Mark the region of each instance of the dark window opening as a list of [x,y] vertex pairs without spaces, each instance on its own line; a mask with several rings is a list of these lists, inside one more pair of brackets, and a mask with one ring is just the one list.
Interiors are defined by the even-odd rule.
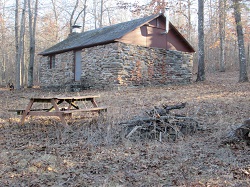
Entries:
[[55,68],[55,55],[51,55],[49,58],[49,69]]

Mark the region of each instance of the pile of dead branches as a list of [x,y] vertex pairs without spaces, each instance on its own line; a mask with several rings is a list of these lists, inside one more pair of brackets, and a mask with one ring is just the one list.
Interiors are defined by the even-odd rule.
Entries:
[[130,139],[137,138],[142,138],[155,139],[161,141],[175,140],[186,135],[193,135],[196,131],[200,129],[200,123],[193,118],[183,115],[171,114],[171,111],[184,108],[186,105],[186,103],[182,103],[175,105],[168,106],[170,105],[164,105],[161,107],[155,107],[150,110],[145,112],[145,113],[142,117],[138,117],[134,119],[121,123],[123,126],[125,137]]

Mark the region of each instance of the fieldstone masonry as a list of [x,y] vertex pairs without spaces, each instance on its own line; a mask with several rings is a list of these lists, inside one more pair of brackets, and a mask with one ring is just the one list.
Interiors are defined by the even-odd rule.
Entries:
[[74,54],[72,50],[71,52],[67,52],[62,54],[55,55],[55,67],[50,69],[50,64],[49,66],[50,61],[50,57],[48,56],[43,56],[40,60],[40,72],[39,76],[40,80],[40,87],[44,89],[51,89],[55,90],[64,88],[68,89],[68,85],[74,83]]
[[89,48],[82,49],[82,70],[81,81],[78,82],[74,81],[74,53],[73,51],[55,55],[56,62],[55,68],[49,69],[49,57],[41,57],[40,76],[40,82],[41,88],[58,89],[58,88],[74,90],[89,89],[104,89],[140,86],[152,86],[172,84],[183,84],[190,83],[192,78],[192,74],[193,58],[192,54],[178,51],[166,51],[165,49],[144,47],[117,42],[105,45],[101,45]]

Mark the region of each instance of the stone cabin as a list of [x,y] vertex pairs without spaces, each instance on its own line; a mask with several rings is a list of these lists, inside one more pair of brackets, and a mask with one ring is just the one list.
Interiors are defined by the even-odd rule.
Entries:
[[[142,18],[105,27],[80,33],[74,33],[70,35],[64,40],[39,54],[42,55],[40,62],[40,87],[44,89],[59,89],[61,88],[72,91],[77,91],[85,89],[107,89],[140,86],[149,86],[190,83],[192,77],[193,55],[194,49],[188,42],[172,24],[166,21],[166,17],[162,14],[158,14]],[[166,34],[166,23],[169,24],[169,30]]]

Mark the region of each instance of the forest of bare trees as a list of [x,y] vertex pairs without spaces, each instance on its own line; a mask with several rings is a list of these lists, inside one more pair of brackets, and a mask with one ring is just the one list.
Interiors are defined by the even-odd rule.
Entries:
[[[14,83],[16,88],[26,87],[30,87],[39,85],[39,57],[38,53],[67,37],[72,31],[71,25],[81,25],[82,31],[85,31],[129,20],[151,14],[163,12],[166,6],[170,7],[170,20],[190,42],[196,48],[194,72],[199,75],[198,68],[203,69],[203,75],[207,71],[220,71],[239,70],[239,81],[243,82],[248,80],[247,74],[247,70],[250,59],[250,12],[249,14],[250,3],[245,0],[167,0],[148,0],[141,3],[122,0],[121,1],[105,0],[48,0],[44,1],[34,0],[0,0],[0,38],[1,42],[0,49],[0,85],[5,85],[9,83]],[[204,53],[201,59],[203,67],[198,67],[201,47],[204,48]],[[197,15],[201,3],[203,7],[202,11]],[[200,28],[201,15],[203,15],[202,28]],[[202,31],[205,34],[201,42],[202,35]]]

